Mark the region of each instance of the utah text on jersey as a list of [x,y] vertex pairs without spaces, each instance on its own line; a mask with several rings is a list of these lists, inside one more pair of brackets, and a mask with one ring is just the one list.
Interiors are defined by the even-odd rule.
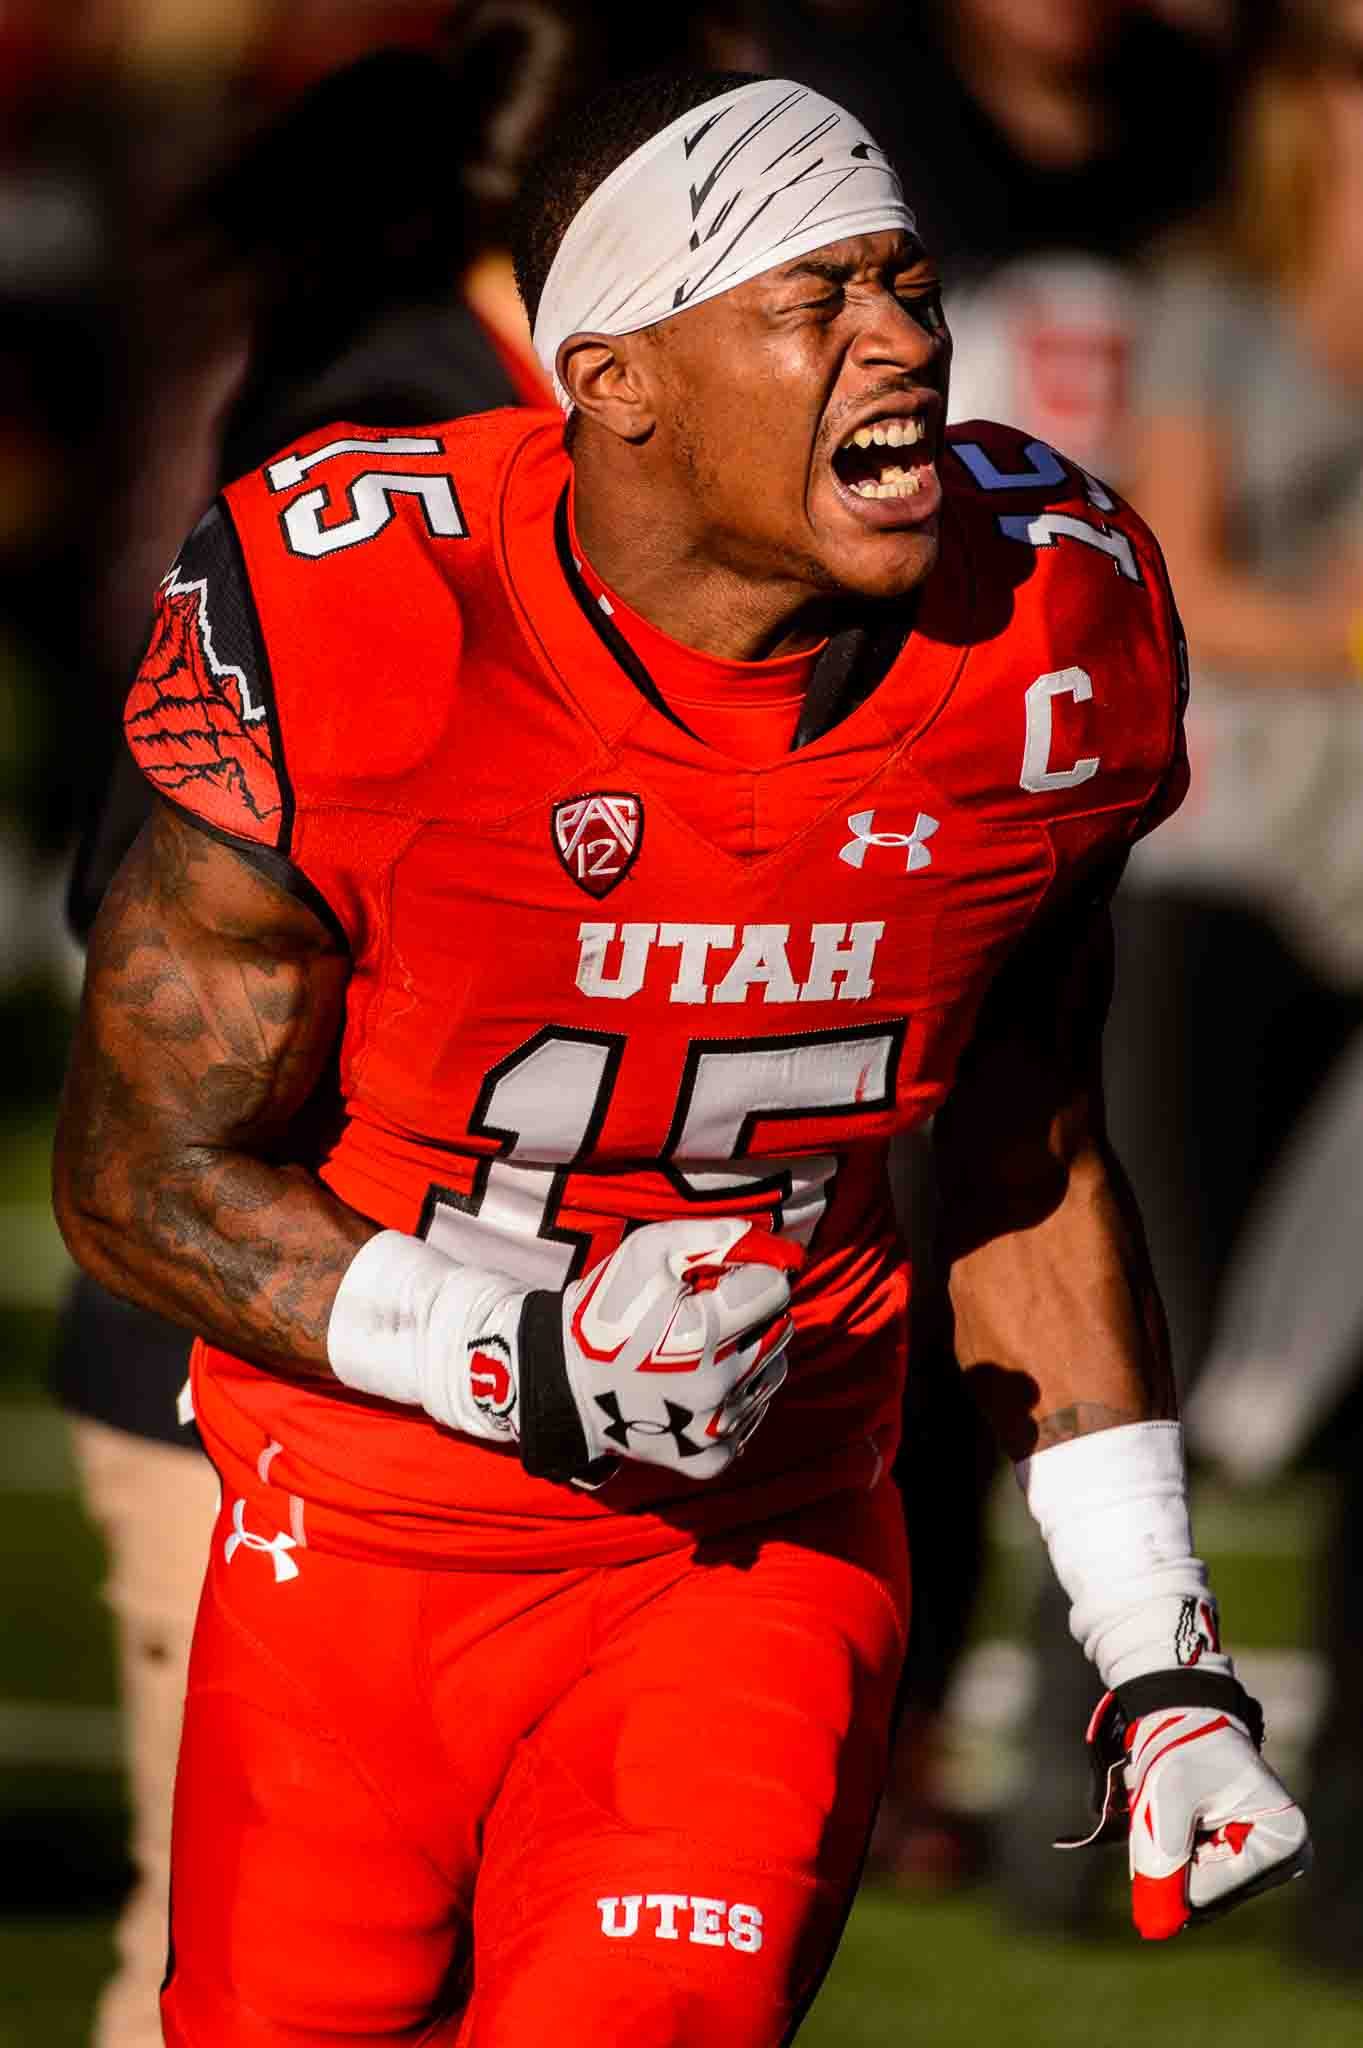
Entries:
[[[750,766],[719,756],[645,696],[594,625],[561,546],[572,473],[557,422],[507,411],[404,436],[332,425],[233,486],[183,551],[128,709],[129,741],[164,796],[273,866],[347,945],[351,965],[334,1137],[308,1164],[364,1215],[539,1286],[561,1287],[640,1221],[707,1210],[764,1215],[805,1244],[789,1379],[749,1452],[710,1490],[634,1466],[593,1495],[528,1477],[512,1451],[472,1443],[393,1407],[376,1435],[372,1407],[201,1346],[195,1364],[197,1417],[226,1481],[250,1497],[262,1447],[277,1442],[268,1481],[306,1502],[310,1545],[431,1560],[589,1562],[675,1547],[695,1528],[753,1519],[869,1480],[896,1438],[908,1276],[885,1185],[888,1142],[941,1105],[989,984],[1035,920],[1109,868],[1183,793],[1181,642],[1158,546],[1129,507],[1053,450],[1009,429],[975,422],[947,436],[942,551],[900,654],[871,695],[808,747]],[[609,896],[610,918],[584,918],[585,895]]]

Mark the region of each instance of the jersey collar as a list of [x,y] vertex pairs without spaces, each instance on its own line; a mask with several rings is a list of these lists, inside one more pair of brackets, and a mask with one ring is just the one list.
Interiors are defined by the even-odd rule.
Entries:
[[[564,506],[571,471],[558,421],[536,425],[513,450],[501,503],[499,551],[506,580],[523,625],[542,662],[606,738],[617,738],[636,723],[660,721],[673,733],[673,750],[713,766],[714,754],[676,718],[618,630],[609,635],[609,621],[597,617],[573,567]],[[747,772],[763,774],[786,772],[813,758],[846,751],[889,751],[911,741],[937,714],[956,681],[971,639],[974,592],[964,535],[948,497],[944,498],[942,546],[937,566],[925,587],[912,629],[885,676],[853,710],[791,753]]]

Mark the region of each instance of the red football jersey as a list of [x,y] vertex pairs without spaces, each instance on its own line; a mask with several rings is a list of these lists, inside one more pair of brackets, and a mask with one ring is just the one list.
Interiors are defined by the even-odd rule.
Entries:
[[1092,478],[1013,430],[971,423],[947,438],[942,550],[901,655],[872,694],[820,740],[756,765],[725,758],[652,702],[599,633],[566,544],[570,467],[558,420],[507,411],[404,434],[331,426],[233,486],[195,534],[162,589],[157,631],[127,708],[129,742],[157,789],[215,831],[273,852],[294,884],[345,936],[353,961],[339,1065],[345,1124],[316,1169],[338,1196],[381,1224],[424,1235],[453,1256],[555,1289],[609,1251],[631,1223],[700,1211],[765,1214],[806,1245],[789,1379],[741,1461],[714,1485],[626,1462],[597,1493],[529,1478],[514,1451],[459,1437],[411,1410],[275,1375],[201,1343],[193,1376],[202,1433],[231,1482],[267,1483],[295,1540],[374,1557],[524,1567],[635,1557],[871,1480],[896,1447],[909,1274],[887,1195],[886,1144],[942,1103],[986,988],[1039,912],[1115,856],[1182,795],[1180,638],[1159,549],[1139,519]]

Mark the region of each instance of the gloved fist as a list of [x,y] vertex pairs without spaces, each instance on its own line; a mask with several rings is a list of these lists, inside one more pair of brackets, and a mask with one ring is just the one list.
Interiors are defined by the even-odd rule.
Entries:
[[742,1219],[686,1219],[644,1225],[561,1295],[534,1291],[527,1298],[519,1333],[519,1432],[522,1460],[531,1473],[552,1478],[579,1477],[600,1459],[623,1457],[676,1470],[700,1481],[716,1477],[733,1461],[786,1375],[785,1350],[793,1328],[788,1310],[793,1275],[803,1260],[803,1251],[762,1224]]
[[1306,1817],[1258,1753],[1263,1733],[1262,1711],[1234,1677],[1179,1671],[1148,1673],[1106,1694],[1091,1718],[1088,1734],[1098,1824],[1087,1836],[1061,1839],[1056,1846],[1067,1850],[1125,1838],[1128,1842],[1134,1924],[1145,1940],[1165,1940],[1305,1871],[1311,1863]]
[[1124,1777],[1129,1810],[1129,1842],[1133,1919],[1142,1937],[1165,1940],[1201,1917],[1212,1917],[1302,1872],[1311,1860],[1306,1817],[1262,1758],[1246,1724],[1210,1707],[1186,1707],[1145,1713],[1126,1728]]

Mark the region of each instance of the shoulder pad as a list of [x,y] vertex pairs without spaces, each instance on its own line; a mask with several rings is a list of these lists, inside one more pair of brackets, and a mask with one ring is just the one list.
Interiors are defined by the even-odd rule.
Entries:
[[977,805],[998,818],[1050,828],[1086,817],[1106,819],[1102,830],[1124,845],[1177,805],[1186,780],[1180,729],[1187,675],[1186,654],[1160,547],[1145,523],[1111,488],[1044,442],[1014,428],[974,420],[949,429],[942,459],[943,482],[971,570],[974,604],[972,657],[956,715],[971,722],[972,743],[951,771]]
[[945,465],[944,486],[967,513],[974,507],[996,516],[1012,517],[1025,505],[1035,510],[1071,510],[1078,513],[1119,515],[1125,522],[1136,517],[1110,486],[1049,444],[1018,429],[993,422],[976,420],[950,425],[945,436],[945,453],[952,459]]
[[1032,602],[1043,601],[1048,611],[1062,601],[1068,616],[1099,621],[1105,633],[1122,627],[1112,613],[1113,595],[1124,587],[1169,647],[1161,678],[1181,680],[1178,627],[1162,553],[1147,524],[1111,487],[1043,441],[991,422],[972,421],[951,427],[944,448],[944,485],[970,536],[969,545],[991,583],[1012,586],[1023,603],[1025,586],[1035,584]]
[[210,826],[271,849],[287,845],[290,810],[267,667],[241,559],[228,521],[216,505],[195,529],[158,591],[150,640],[127,701],[124,728],[133,757],[157,791]]
[[442,746],[455,714],[466,619],[494,615],[504,600],[499,565],[500,489],[508,467],[528,435],[544,431],[545,415],[512,409],[467,419],[391,431],[337,423],[310,434],[226,490],[225,504],[240,542],[270,662],[298,805],[389,801],[389,793]]

